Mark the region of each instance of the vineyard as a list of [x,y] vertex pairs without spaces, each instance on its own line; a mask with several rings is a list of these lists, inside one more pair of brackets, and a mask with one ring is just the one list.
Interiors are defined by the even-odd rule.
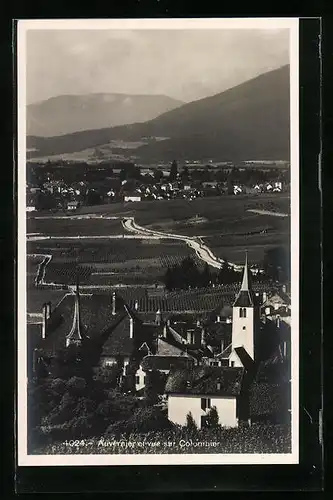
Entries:
[[94,218],[72,218],[68,216],[57,216],[62,218],[53,218],[49,217],[41,218],[27,218],[27,233],[37,233],[54,236],[67,236],[71,235],[75,236],[82,235],[92,236],[99,235],[120,235],[125,233],[125,232],[120,219],[108,219],[94,216]]
[[86,446],[80,446],[80,440],[76,446],[66,446],[65,442],[50,444],[40,449],[34,450],[33,454],[129,454],[136,453],[148,454],[209,453],[232,454],[254,453],[261,454],[291,453],[291,430],[289,425],[266,425],[262,424],[249,427],[231,428],[223,428],[216,430],[201,430],[199,435],[195,436],[184,428],[164,431],[151,431],[144,434],[134,433],[124,436],[120,436],[108,434],[105,438],[91,438]]
[[[199,267],[203,267],[203,262],[196,255],[184,242],[164,239],[159,240],[131,239],[124,240],[120,239],[109,242],[93,242],[55,243],[47,241],[28,241],[28,254],[35,254],[52,255],[51,261],[46,264],[44,282],[68,285],[75,283],[77,271],[81,285],[99,286],[116,284],[139,285],[147,285],[161,282],[163,275],[168,267],[180,264],[185,257],[191,256]],[[30,272],[31,285],[34,279],[34,272],[38,273],[38,266],[33,266]]]

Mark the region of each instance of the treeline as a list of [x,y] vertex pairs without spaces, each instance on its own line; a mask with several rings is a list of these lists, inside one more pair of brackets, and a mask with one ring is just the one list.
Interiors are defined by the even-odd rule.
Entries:
[[[211,285],[227,285],[235,283],[239,283],[242,279],[242,271],[237,271],[228,263],[227,259],[223,259],[222,267],[216,272],[211,269],[206,263],[201,271],[192,257],[187,257],[180,263],[168,268],[162,278],[162,281],[168,291],[177,290],[182,290],[192,288],[204,288]],[[290,255],[284,247],[275,247],[265,251],[264,259],[260,264],[264,272],[259,275],[250,274],[253,281],[260,279],[260,281],[271,281],[284,283],[290,281]]]
[[224,262],[220,270],[217,272],[212,271],[208,264],[205,264],[202,271],[191,257],[187,257],[180,263],[168,268],[162,280],[167,290],[171,291],[172,290],[194,288],[203,288],[213,284],[231,284],[241,281],[242,277],[241,272],[238,272],[233,269],[226,260]]
[[101,351],[100,347],[94,343],[84,343],[80,346],[72,345],[65,349],[59,349],[52,360],[48,360],[45,356],[37,362],[34,374],[30,374],[28,388],[28,422],[29,434],[28,438],[30,451],[58,440],[80,439],[117,431],[122,432],[131,425],[133,430],[146,432],[147,425],[157,430],[169,425],[166,416],[153,409],[164,391],[166,375],[155,370],[148,373],[142,399],[136,398],[135,375],[140,361],[132,359],[125,372],[121,359],[114,365],[106,368],[98,367]]

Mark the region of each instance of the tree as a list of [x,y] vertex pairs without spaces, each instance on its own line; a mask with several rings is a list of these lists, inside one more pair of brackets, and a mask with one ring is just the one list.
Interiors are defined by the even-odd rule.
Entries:
[[210,283],[212,278],[210,270],[209,265],[206,263],[202,272],[201,277],[201,283],[202,287],[207,287]]
[[206,419],[206,423],[207,427],[216,429],[219,425],[219,418],[217,410],[215,406],[214,406],[212,407],[211,407],[207,415]]
[[181,174],[181,177],[183,181],[188,181],[189,179],[189,170],[187,166],[184,166],[183,170]]
[[290,255],[286,252],[285,248],[280,246],[275,248],[269,249],[265,252],[264,261],[264,270],[268,277],[274,281],[281,281],[281,282],[290,280]]
[[170,171],[170,175],[169,178],[171,182],[177,179],[178,171],[178,166],[176,160],[173,160]]
[[189,412],[186,416],[186,427],[189,432],[196,432],[198,429],[197,425],[195,421],[191,412]]

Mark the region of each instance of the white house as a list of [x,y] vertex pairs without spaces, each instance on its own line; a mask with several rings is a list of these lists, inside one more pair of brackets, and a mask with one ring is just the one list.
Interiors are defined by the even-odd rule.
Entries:
[[139,195],[125,195],[124,198],[124,202],[140,202],[141,200],[141,196]]
[[168,397],[168,419],[173,422],[182,426],[186,425],[187,420],[187,416],[190,412],[198,428],[204,427],[208,413],[212,407],[216,408],[219,419],[219,424],[226,427],[237,427],[240,420],[247,420],[248,416],[248,410],[242,390],[243,386],[243,380],[245,372],[244,368],[217,367],[203,366],[197,366],[187,370],[181,370],[177,369],[170,372],[166,385],[165,391]]

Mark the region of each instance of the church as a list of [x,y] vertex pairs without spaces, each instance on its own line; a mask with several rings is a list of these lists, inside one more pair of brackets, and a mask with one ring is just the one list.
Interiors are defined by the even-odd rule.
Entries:
[[158,371],[166,377],[165,393],[168,399],[168,414],[170,420],[183,425],[190,403],[199,428],[205,420],[210,407],[216,406],[222,425],[237,426],[239,421],[247,421],[250,417],[249,388],[259,368],[266,364],[277,363],[289,366],[290,354],[290,298],[285,292],[276,291],[268,297],[266,291],[262,294],[253,291],[251,275],[246,255],[240,288],[232,303],[226,303],[221,296],[221,307],[205,315],[167,314],[157,310],[153,318],[136,307],[132,310],[119,294],[113,291],[111,295],[99,295],[81,292],[78,283],[75,290],[65,294],[53,309],[50,303],[43,304],[41,313],[35,315],[28,325],[28,378],[35,378],[43,367],[44,376],[52,375],[54,361],[60,351],[64,352],[73,346],[83,346],[90,364],[94,367],[110,367],[116,365],[120,368],[123,377],[128,377],[128,369],[134,370],[133,394],[141,395],[144,391],[148,373]]

